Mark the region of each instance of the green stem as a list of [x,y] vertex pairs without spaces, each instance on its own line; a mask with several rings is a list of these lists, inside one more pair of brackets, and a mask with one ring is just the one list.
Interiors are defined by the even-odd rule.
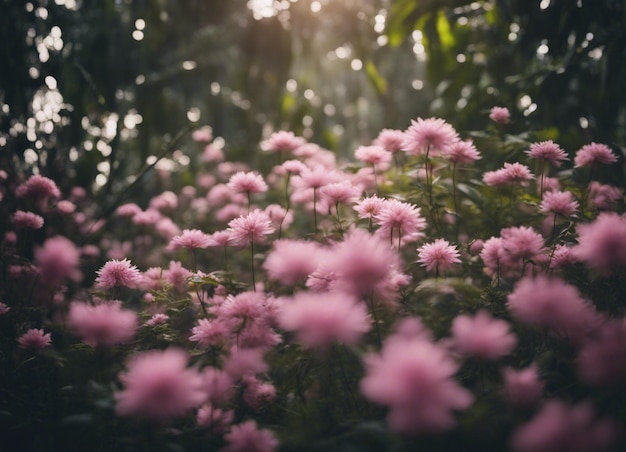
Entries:
[[255,273],[254,262],[254,243],[251,239],[250,243],[251,247],[251,263],[252,281],[253,291],[257,292],[256,291]]

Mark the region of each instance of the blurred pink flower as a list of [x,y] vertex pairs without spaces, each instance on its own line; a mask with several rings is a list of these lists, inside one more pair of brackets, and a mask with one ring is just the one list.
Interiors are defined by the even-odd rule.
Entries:
[[316,256],[320,249],[320,245],[316,242],[311,242],[302,240],[288,239],[283,239],[274,242],[272,250],[268,254],[263,266],[267,272],[268,276],[270,280],[278,281],[286,285],[293,285],[300,281],[306,280],[307,277],[316,270],[318,263]]
[[96,305],[92,305],[75,301],[70,304],[67,320],[68,327],[86,343],[94,347],[101,346],[107,347],[130,342],[135,335],[138,323],[137,316],[134,311],[122,309],[119,301],[104,302]]
[[11,309],[9,306],[2,302],[0,302],[0,315],[4,315],[8,313]]
[[493,121],[499,124],[508,124],[510,119],[510,113],[508,108],[504,107],[494,106],[490,111],[489,118]]
[[241,216],[230,221],[228,224],[231,235],[230,241],[237,246],[244,246],[253,243],[260,243],[264,242],[266,236],[274,232],[274,228],[271,224],[271,221],[266,213],[257,209],[245,216]]
[[48,239],[44,242],[42,247],[35,249],[35,262],[38,268],[40,281],[47,286],[55,286],[64,283],[67,279],[78,281],[83,277],[79,270],[80,256],[80,251],[73,242],[62,236],[55,236]]
[[180,292],[184,292],[189,289],[189,284],[188,280],[192,275],[191,271],[182,266],[181,262],[177,261],[170,261],[168,268],[162,272],[162,279],[172,285],[174,289]]
[[43,217],[32,212],[17,210],[12,216],[12,221],[16,229],[39,229],[43,227],[44,223]]
[[243,377],[242,382],[244,387],[243,396],[243,400],[247,406],[255,410],[257,410],[263,407],[272,401],[275,397],[277,392],[275,386],[268,382],[260,380],[252,375]]
[[165,325],[170,318],[167,314],[161,313],[157,313],[152,316],[148,321],[146,321],[145,325],[150,326]]
[[296,332],[297,341],[307,348],[325,348],[336,342],[348,345],[352,345],[358,343],[364,333],[371,329],[371,322],[364,304],[360,303],[352,296],[341,292],[312,293],[302,292],[297,294],[291,299],[285,299],[281,305],[278,315],[278,323],[283,329]]
[[577,211],[579,204],[574,198],[572,193],[568,191],[563,192],[559,191],[552,191],[544,193],[540,208],[541,212],[547,214],[551,214],[551,213],[567,217],[571,216]]
[[623,189],[609,185],[600,184],[598,181],[592,181],[589,186],[589,202],[592,208],[599,210],[612,209],[618,206],[623,199]]
[[201,373],[204,383],[204,387],[207,391],[207,402],[218,405],[222,405],[226,403],[232,398],[235,393],[235,383],[231,377],[225,372],[220,369],[208,366],[203,369]]
[[261,142],[260,145],[261,150],[267,152],[284,152],[282,151],[292,152],[305,144],[306,140],[301,137],[296,137],[292,131],[278,131],[271,134],[269,138]]
[[193,409],[201,405],[206,399],[206,393],[203,388],[203,379],[196,369],[186,368],[188,357],[183,350],[172,348],[163,351],[159,350],[153,350],[137,353],[129,358],[126,363],[127,371],[119,374],[119,379],[124,384],[124,389],[115,393],[116,405],[116,413],[120,416],[133,416],[146,418],[156,421],[163,421],[184,416]]
[[437,118],[429,118],[427,119],[417,118],[417,120],[412,120],[411,125],[405,132],[405,139],[403,143],[403,149],[411,155],[416,156],[429,154],[431,156],[439,155],[445,148],[456,142],[459,138],[457,133],[453,127],[443,119]]
[[422,232],[426,226],[426,222],[420,213],[421,209],[409,203],[393,199],[388,199],[384,203],[378,214],[373,217],[376,224],[381,225],[376,234],[389,238],[391,244],[395,245],[397,241],[394,237],[394,231],[398,240],[405,241],[414,241],[423,236]]
[[60,200],[62,201],[58,201],[56,205],[57,211],[63,214],[69,214],[74,213],[76,209],[76,205],[72,202],[68,200]]
[[470,164],[477,160],[481,159],[480,153],[479,153],[471,140],[458,140],[443,149],[442,154],[450,163],[465,164]]
[[474,317],[463,315],[458,316],[454,319],[451,330],[453,342],[455,349],[465,355],[484,360],[495,360],[510,353],[515,347],[517,343],[517,338],[510,330],[510,326],[506,321],[498,319],[494,319],[488,311],[480,310]]
[[209,163],[220,162],[224,161],[225,156],[223,149],[214,143],[208,143],[204,148],[202,152],[201,158],[202,162]]
[[19,344],[20,348],[37,351],[43,349],[51,344],[51,333],[45,333],[43,329],[30,329],[16,340]]
[[524,369],[518,370],[508,367],[503,370],[503,376],[504,382],[503,395],[508,404],[514,407],[533,407],[541,398],[544,386],[539,377],[538,366],[534,363]]
[[202,249],[214,245],[213,240],[210,235],[206,234],[200,230],[196,229],[184,229],[181,234],[176,236],[171,239],[169,246],[171,249],[176,250],[181,248],[192,249]]
[[530,149],[524,152],[530,157],[536,159],[547,161],[553,166],[560,167],[562,161],[568,160],[567,153],[551,140],[534,143],[530,145]]
[[595,336],[585,343],[580,350],[577,361],[578,374],[581,380],[587,384],[595,386],[623,386],[626,379],[626,323],[624,318],[610,320],[598,328]]
[[502,238],[502,245],[506,253],[506,259],[517,263],[520,259],[527,260],[532,259],[545,251],[543,237],[530,227],[523,226],[511,227],[502,229],[500,234]]
[[403,149],[403,145],[405,138],[405,134],[402,130],[388,129],[383,129],[376,138],[373,142],[373,144],[380,146],[388,152],[392,154],[399,152]]
[[264,350],[260,348],[242,348],[232,347],[229,354],[223,362],[223,369],[226,374],[235,380],[248,375],[266,372],[269,368],[264,359]]
[[254,419],[239,424],[233,425],[228,433],[224,437],[228,445],[223,450],[223,452],[272,452],[276,450],[279,444],[278,440],[272,431],[267,429],[259,429]]
[[394,431],[408,434],[435,433],[452,429],[455,424],[454,411],[468,408],[473,400],[472,394],[454,381],[453,376],[458,371],[458,365],[447,354],[443,348],[423,339],[406,339],[385,342],[380,354],[369,354],[364,358],[365,374],[359,385],[362,393],[367,399],[390,408],[387,418],[390,429]]
[[609,164],[617,162],[617,158],[606,144],[590,143],[592,144],[585,145],[577,151],[574,161],[575,165],[575,168],[590,166],[597,163],[600,164]]
[[191,136],[193,141],[201,143],[206,143],[210,142],[213,138],[212,128],[209,126],[204,126],[200,128],[193,131]]
[[210,404],[204,404],[198,411],[196,417],[196,422],[198,426],[209,429],[211,434],[221,435],[228,431],[234,420],[234,410],[224,410],[216,407]]
[[590,224],[580,224],[576,227],[578,234],[578,245],[573,248],[574,256],[602,276],[609,276],[624,269],[626,265],[626,218],[616,213],[603,212]]
[[189,341],[196,342],[203,348],[215,347],[219,347],[226,343],[229,339],[231,334],[231,325],[219,317],[211,319],[200,319],[192,329]]
[[383,170],[387,169],[392,157],[390,153],[385,150],[382,146],[376,145],[369,146],[361,146],[356,149],[354,153],[355,158],[360,161],[372,165],[377,165],[379,169]]
[[262,193],[267,191],[268,187],[263,178],[260,174],[253,172],[245,172],[241,171],[231,176],[227,186],[236,193],[243,193],[247,194],[256,193]]
[[448,241],[441,239],[436,239],[434,242],[425,244],[417,249],[419,257],[417,261],[421,266],[426,267],[426,271],[432,271],[434,268],[437,273],[446,271],[451,268],[457,263],[461,263],[459,252],[457,251],[455,247],[450,245]]
[[61,195],[59,188],[53,180],[37,174],[31,176],[27,181],[20,185],[15,190],[16,197],[29,199],[37,203],[45,202],[50,198],[59,198]]
[[360,196],[362,191],[359,187],[355,186],[349,181],[343,181],[341,182],[330,183],[320,188],[320,195],[327,200],[329,207],[338,203],[343,204],[350,204],[355,202]]
[[136,288],[141,279],[141,274],[137,267],[131,264],[131,261],[127,259],[119,260],[114,259],[105,263],[103,267],[96,272],[97,275],[94,286],[99,289],[110,289],[122,286],[132,288]]

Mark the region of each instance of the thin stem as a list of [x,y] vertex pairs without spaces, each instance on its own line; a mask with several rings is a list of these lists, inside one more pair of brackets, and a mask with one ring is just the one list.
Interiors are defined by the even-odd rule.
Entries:
[[313,203],[314,223],[314,233],[317,233],[317,205],[316,207],[317,201],[317,190],[314,186],[313,191],[314,189],[313,198]]
[[254,243],[251,239],[250,243],[251,247],[251,263],[252,281],[253,291],[257,292],[256,291],[255,273],[254,262]]
[[378,194],[379,190],[378,191],[377,175],[376,168],[375,164],[372,164],[373,172],[374,179],[375,183],[376,194]]
[[456,188],[456,162],[453,163],[452,172],[453,198],[453,202],[455,215],[455,240],[458,244],[460,214],[459,216],[457,197]]

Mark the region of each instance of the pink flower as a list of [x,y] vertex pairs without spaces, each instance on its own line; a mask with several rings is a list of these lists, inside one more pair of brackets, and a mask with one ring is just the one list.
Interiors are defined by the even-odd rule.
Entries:
[[460,256],[455,247],[450,245],[448,241],[441,239],[437,239],[433,242],[424,245],[417,249],[419,258],[417,261],[428,271],[432,271],[434,268],[437,273],[445,271],[453,267],[457,263],[461,263]]
[[205,126],[198,129],[193,132],[191,137],[193,141],[200,143],[206,143],[210,142],[213,138],[212,128],[209,126]]
[[589,186],[589,200],[591,207],[598,210],[611,209],[615,208],[623,199],[623,190],[615,186],[601,184],[595,181],[592,181]]
[[281,282],[286,285],[294,285],[299,281],[304,280],[317,269],[317,263],[316,254],[320,251],[320,246],[315,242],[309,242],[301,240],[285,239],[274,241],[273,248],[268,255],[263,265],[268,275],[269,279]]
[[405,139],[403,145],[404,150],[411,155],[416,156],[429,154],[433,156],[437,155],[460,138],[454,128],[448,123],[442,119],[438,118],[432,118],[426,119],[418,118],[417,121],[412,120],[411,125],[405,132]]
[[541,212],[548,214],[552,213],[558,215],[569,217],[575,213],[579,206],[578,202],[574,198],[572,193],[568,191],[563,192],[559,191],[552,191],[544,194],[540,207]]
[[209,429],[212,434],[222,434],[227,431],[234,420],[234,410],[224,410],[215,407],[209,404],[204,404],[198,411],[196,418],[196,423],[201,427]]
[[284,152],[282,151],[292,152],[305,144],[306,140],[301,137],[296,137],[291,131],[277,131],[270,135],[268,139],[261,142],[260,145],[261,150],[267,152]]
[[162,272],[162,279],[166,281],[172,285],[176,290],[180,292],[184,292],[188,289],[189,285],[188,279],[192,276],[192,272],[182,266],[182,264],[178,261],[170,261],[169,264],[168,269]]
[[63,214],[69,214],[74,213],[76,209],[76,205],[72,202],[68,200],[60,200],[62,201],[58,201],[57,206],[56,204],[57,211]]
[[151,199],[149,204],[149,208],[161,211],[166,210],[172,210],[178,208],[178,196],[171,191],[165,191]]
[[265,372],[268,370],[268,366],[264,359],[264,350],[257,348],[246,348],[246,349],[234,347],[230,350],[230,353],[223,363],[223,369],[226,374],[235,380],[248,375],[252,375]]
[[237,425],[233,425],[228,433],[223,437],[227,441],[227,445],[222,452],[271,452],[275,451],[279,444],[278,440],[272,431],[267,429],[259,429],[255,421],[251,420]]
[[32,176],[25,182],[16,188],[15,195],[19,198],[26,198],[32,200],[37,203],[41,202],[45,202],[50,198],[57,198],[61,196],[60,190],[54,181],[46,177],[37,174]]
[[338,203],[345,204],[349,204],[355,202],[359,197],[362,191],[359,187],[352,185],[352,183],[348,181],[341,181],[343,182],[330,183],[320,188],[320,193],[328,202],[330,207]]
[[502,245],[506,253],[506,258],[513,262],[532,259],[544,252],[544,242],[543,237],[531,228],[524,226],[501,229]]
[[526,323],[537,326],[550,328],[561,336],[569,337],[577,341],[589,332],[597,320],[594,308],[582,298],[577,288],[564,282],[558,278],[550,278],[541,275],[534,278],[525,277],[516,284],[513,292],[508,295],[507,306],[513,317]]
[[389,408],[387,420],[391,430],[407,434],[436,433],[451,429],[455,424],[453,411],[469,408],[473,400],[471,393],[457,384],[452,377],[458,369],[458,365],[447,355],[444,349],[424,339],[392,340],[384,345],[380,354],[371,354],[364,357],[365,375],[360,384],[361,392],[366,398]]
[[391,129],[383,129],[374,141],[373,144],[380,146],[386,151],[392,154],[399,152],[403,149],[403,144],[405,139],[405,135],[403,131],[399,130]]
[[257,209],[245,216],[241,216],[230,221],[228,224],[231,235],[230,240],[234,245],[241,246],[247,245],[251,243],[260,243],[264,242],[266,236],[274,232],[274,228],[271,223],[271,221],[266,213]]
[[510,119],[510,114],[509,110],[505,107],[494,106],[490,111],[489,118],[493,121],[499,124],[508,124]]
[[152,316],[148,321],[146,321],[145,325],[150,326],[165,325],[170,318],[167,314],[161,313],[157,313]]
[[492,237],[484,242],[480,252],[480,256],[487,269],[489,274],[494,274],[500,270],[500,264],[504,261],[506,253],[503,244],[503,239],[500,237]]
[[577,361],[578,374],[583,382],[595,386],[623,386],[626,378],[626,324],[623,318],[618,319],[612,319],[598,328],[597,335],[583,345],[579,353]]
[[101,346],[107,347],[132,341],[137,328],[137,315],[133,311],[122,309],[120,301],[112,301],[91,306],[81,302],[74,302],[70,304],[67,320],[68,327],[86,343],[94,347]]
[[43,349],[51,344],[51,333],[45,333],[43,329],[30,329],[16,340],[19,344],[20,348],[37,351]]
[[590,166],[594,164],[609,164],[617,162],[617,158],[606,144],[591,143],[582,147],[577,152],[574,160],[575,168]]
[[223,149],[214,143],[208,143],[204,148],[201,157],[202,161],[206,163],[221,162],[223,161],[225,157]]
[[380,214],[385,204],[386,200],[382,198],[379,198],[375,195],[371,195],[373,196],[363,198],[359,201],[356,204],[353,208],[357,213],[359,217],[363,219],[368,218],[372,218]]
[[534,363],[524,369],[520,370],[516,370],[512,368],[505,368],[503,372],[504,385],[503,392],[503,396],[509,404],[515,407],[532,407],[540,400],[543,390],[543,384],[539,378],[537,365]]
[[183,350],[172,348],[163,351],[153,350],[137,353],[129,358],[126,363],[127,371],[119,374],[119,379],[124,384],[124,389],[115,393],[116,403],[116,413],[120,416],[134,416],[146,418],[156,421],[163,421],[184,416],[194,408],[200,406],[206,399],[206,393],[203,388],[203,379],[196,369],[186,368],[188,357]]
[[477,160],[481,159],[480,153],[479,153],[471,140],[458,140],[442,150],[443,155],[449,162],[459,164],[470,164]]
[[174,250],[182,248],[191,249],[189,250],[206,248],[214,245],[212,237],[197,229],[184,229],[181,235],[178,235],[172,238],[169,244],[169,247]]
[[591,268],[603,276],[608,276],[626,267],[626,218],[615,213],[600,213],[594,222],[587,224],[579,224],[577,228],[579,244],[573,248],[574,256],[584,262]]
[[517,339],[515,335],[511,333],[509,324],[506,321],[493,318],[488,311],[481,310],[473,317],[462,315],[458,316],[454,319],[451,330],[454,345],[456,349],[465,355],[484,360],[495,360],[510,353],[515,347],[517,343]]
[[365,163],[372,165],[380,165],[379,169],[386,169],[388,166],[388,164],[391,160],[391,154],[385,150],[382,146],[374,145],[370,146],[361,146],[356,149],[354,154],[356,159]]
[[12,220],[17,230],[18,229],[39,229],[43,227],[44,221],[43,217],[32,212],[28,212],[19,210],[12,215]]
[[199,319],[196,326],[192,328],[189,340],[194,342],[198,342],[201,347],[205,348],[214,347],[218,347],[227,342],[230,337],[231,331],[230,325],[222,319],[218,317],[213,319]]
[[284,162],[280,167],[282,171],[287,174],[292,175],[298,175],[308,168],[305,164],[298,160],[288,160]]
[[394,199],[388,199],[384,204],[379,213],[373,217],[376,224],[381,225],[376,235],[388,236],[392,244],[397,243],[394,239],[394,232],[397,234],[398,240],[409,241],[413,241],[423,236],[422,232],[426,226],[426,222],[420,213],[421,209],[411,204]]
[[56,236],[46,240],[41,248],[35,249],[35,262],[38,267],[41,282],[47,286],[55,286],[63,283],[68,279],[77,281],[81,279],[81,274],[78,268],[80,261],[80,252],[73,242],[62,236]]
[[250,375],[243,378],[243,384],[244,388],[243,396],[243,400],[247,406],[255,410],[257,410],[265,406],[275,398],[276,394],[276,387],[271,383],[260,380],[254,376]]
[[97,276],[95,283],[95,287],[99,289],[110,289],[122,286],[132,288],[136,288],[141,279],[141,274],[137,267],[131,264],[131,261],[127,259],[119,260],[114,259],[105,263],[103,267],[96,272]]
[[228,402],[234,394],[234,387],[235,383],[231,377],[225,372],[216,368],[208,366],[203,369],[201,374],[204,382],[204,387],[207,391],[208,402],[214,404],[223,404]]
[[2,302],[0,302],[0,315],[4,315],[8,313],[11,309],[9,306]]
[[551,140],[531,144],[530,149],[526,153],[529,157],[550,162],[551,166],[560,167],[562,161],[568,160],[567,153]]
[[248,194],[253,193],[262,193],[267,191],[268,187],[261,175],[253,172],[245,172],[241,171],[231,176],[227,186],[236,193],[244,193]]
[[511,439],[511,447],[514,452],[574,451],[581,452],[610,451],[614,449],[618,433],[618,424],[614,421],[607,418],[594,419],[594,409],[590,403],[584,403],[571,407],[558,400],[550,400],[545,403],[540,411],[528,422],[517,429]]
[[497,187],[507,185],[518,184],[523,185],[534,177],[527,166],[516,162],[517,163],[504,163],[503,168],[495,171],[491,171],[484,173],[483,178],[484,183],[489,186],[493,186]]
[[280,306],[278,317],[278,323],[283,329],[296,332],[298,342],[308,348],[325,348],[335,342],[351,345],[358,343],[363,334],[371,329],[371,322],[364,304],[358,302],[353,296],[339,292],[319,293],[309,293],[303,292],[294,296],[292,300],[285,300]]

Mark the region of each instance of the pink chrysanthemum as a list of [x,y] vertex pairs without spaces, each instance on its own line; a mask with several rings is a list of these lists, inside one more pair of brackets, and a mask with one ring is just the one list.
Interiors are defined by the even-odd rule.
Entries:
[[421,209],[409,203],[400,201],[395,199],[387,199],[379,213],[373,217],[376,224],[381,225],[376,234],[390,238],[390,243],[395,243],[394,232],[398,240],[407,241],[413,241],[423,236],[422,232],[426,226],[426,222],[420,213]]
[[386,151],[392,154],[399,152],[403,149],[403,145],[405,138],[405,134],[402,130],[388,129],[383,129],[376,138],[373,142],[373,144],[380,146]]
[[572,215],[577,211],[579,204],[574,198],[572,193],[568,191],[563,192],[559,191],[551,191],[544,194],[540,207],[541,212],[547,214],[554,214],[568,217]]
[[607,210],[616,208],[623,199],[624,198],[623,189],[609,185],[602,184],[596,181],[592,181],[589,186],[589,203],[592,208],[599,210]]
[[115,211],[115,215],[123,217],[132,217],[138,213],[141,212],[141,208],[137,204],[133,203],[127,203],[119,206]]
[[356,201],[362,193],[360,187],[355,186],[349,181],[341,181],[343,182],[330,183],[320,188],[320,195],[328,201],[329,207],[338,203],[343,204],[350,204]]
[[198,426],[206,428],[213,434],[219,435],[225,433],[230,427],[234,420],[234,410],[225,410],[215,407],[210,404],[204,404],[198,411],[196,418],[196,422]]
[[259,429],[254,420],[250,420],[240,424],[231,426],[230,432],[223,436],[228,445],[222,450],[225,452],[272,452],[276,450],[279,444],[278,440],[272,431],[267,429]]
[[64,283],[67,279],[78,280],[82,277],[78,268],[80,261],[80,252],[73,242],[62,236],[56,236],[46,240],[41,248],[35,249],[35,259],[39,272],[40,281],[47,286],[55,286]]
[[43,217],[32,212],[28,212],[19,210],[12,215],[12,219],[13,223],[17,229],[39,229],[43,227],[44,221]]
[[99,289],[111,289],[115,287],[123,287],[136,288],[141,279],[141,273],[136,266],[132,265],[130,260],[126,259],[120,260],[113,259],[105,263],[103,267],[96,272],[97,276],[95,282],[95,287]]
[[243,400],[246,405],[254,410],[257,410],[265,406],[275,398],[276,394],[276,387],[272,384],[250,375],[243,378],[242,382],[244,387]]
[[411,125],[405,132],[405,139],[403,145],[403,150],[414,156],[424,155],[428,154],[432,156],[437,155],[450,145],[459,140],[458,134],[452,126],[444,120],[439,118],[430,118],[426,119],[418,118],[417,121],[412,120]]
[[19,198],[27,198],[37,202],[44,202],[49,198],[58,198],[61,194],[58,187],[54,181],[46,177],[37,174],[32,176],[25,182],[16,188],[15,195]]
[[459,140],[443,149],[442,153],[445,158],[452,163],[461,164],[470,164],[477,160],[481,159],[480,153],[479,153],[471,140]]
[[312,273],[317,269],[318,261],[316,257],[320,250],[320,246],[315,242],[309,242],[301,240],[282,239],[275,242],[263,265],[268,275],[269,279],[281,282],[286,285],[292,285],[307,278]]
[[247,194],[256,193],[262,193],[267,191],[268,187],[261,175],[254,172],[245,172],[241,171],[232,175],[228,182],[227,186],[236,193],[243,193]]
[[267,152],[284,152],[282,151],[292,152],[305,144],[306,140],[301,137],[296,137],[293,132],[287,131],[276,131],[268,139],[261,142],[260,145],[261,150]]
[[371,323],[364,304],[358,302],[353,296],[343,293],[331,292],[327,293],[299,293],[290,300],[285,300],[280,306],[278,317],[278,323],[284,330],[295,331],[298,341],[308,348],[325,348],[336,342],[348,345],[356,344],[364,334],[371,329]]
[[490,111],[489,118],[493,121],[499,124],[508,124],[510,119],[510,113],[508,108],[504,107],[494,106]]
[[593,307],[582,298],[577,288],[564,282],[558,278],[549,278],[541,275],[534,278],[524,278],[516,284],[513,292],[508,295],[507,306],[513,317],[531,325],[550,328],[560,335],[577,341],[586,335],[597,321],[597,315]]
[[193,342],[198,342],[200,346],[204,348],[217,347],[224,345],[230,337],[231,331],[231,326],[226,322],[219,318],[215,318],[213,319],[202,319],[198,320],[197,324],[192,328],[189,340]]
[[510,353],[515,347],[517,343],[517,339],[515,335],[511,333],[509,324],[505,320],[494,319],[486,310],[481,310],[473,317],[462,315],[456,317],[453,322],[451,330],[455,349],[465,355],[484,360],[495,360]]
[[43,349],[51,344],[51,333],[45,333],[43,329],[30,329],[16,340],[18,341],[20,347],[24,349],[37,351]]
[[584,402],[572,407],[559,400],[554,399],[546,402],[538,413],[529,421],[515,430],[511,439],[511,449],[515,452],[570,451],[585,452],[608,451],[614,450],[619,431],[619,425],[613,420],[606,418],[596,419],[592,404]]
[[502,229],[500,234],[503,240],[502,245],[506,253],[506,257],[511,261],[516,262],[520,260],[529,260],[543,253],[544,249],[544,242],[543,237],[530,227],[521,226],[519,227],[513,227]]
[[577,228],[579,244],[573,250],[575,256],[603,276],[608,276],[626,267],[626,218],[613,212],[609,213],[601,213],[591,224],[579,224]]
[[219,146],[214,143],[208,143],[204,148],[202,152],[201,158],[202,162],[208,163],[223,162],[225,157],[224,150]]
[[583,345],[579,353],[577,361],[578,374],[581,380],[587,384],[597,386],[623,386],[626,376],[626,322],[622,319],[612,319],[598,328],[597,335]]
[[193,141],[200,143],[206,143],[210,142],[213,138],[213,132],[211,126],[205,126],[193,131],[191,136]]
[[133,339],[137,328],[137,315],[133,311],[122,309],[119,300],[95,305],[90,305],[80,302],[74,302],[70,304],[67,320],[68,327],[86,343],[94,347],[99,346],[107,347],[128,342]]
[[496,187],[515,184],[519,184],[523,185],[534,178],[534,176],[526,165],[517,162],[513,163],[504,163],[503,168],[495,171],[491,171],[484,173],[483,180],[487,186],[496,186]]
[[504,261],[506,253],[502,243],[503,241],[501,237],[492,237],[483,243],[483,246],[480,252],[480,256],[489,274],[495,274],[500,268],[500,264]]
[[454,246],[450,245],[448,241],[441,239],[436,239],[434,242],[426,244],[418,248],[418,262],[429,271],[435,270],[437,273],[445,271],[453,267],[457,263],[461,263],[460,257],[459,253]]
[[266,213],[257,209],[246,215],[232,220],[228,224],[231,235],[230,241],[237,246],[243,246],[252,243],[260,243],[264,242],[266,236],[274,232],[274,228],[271,223],[271,221]]
[[161,313],[157,313],[152,316],[148,321],[146,321],[145,325],[150,326],[165,325],[168,321],[170,318],[167,314]]
[[512,368],[507,368],[503,370],[503,378],[504,382],[503,395],[506,401],[511,405],[515,407],[533,407],[541,398],[544,386],[539,377],[538,366],[534,363],[524,369],[520,370],[516,370]]
[[211,236],[206,234],[200,230],[196,229],[188,230],[190,229],[184,229],[181,234],[172,238],[169,244],[169,247],[174,250],[182,248],[191,249],[202,249],[214,245],[214,242]]
[[124,389],[115,393],[116,405],[116,413],[120,416],[133,416],[146,418],[156,421],[163,421],[184,416],[193,409],[201,405],[206,399],[203,378],[196,369],[186,367],[189,356],[182,350],[171,348],[163,351],[152,350],[135,354],[129,358],[126,365],[127,371],[119,374],[119,379],[124,384]]
[[368,164],[373,165],[379,166],[380,169],[386,169],[388,166],[388,164],[391,160],[391,154],[385,150],[382,146],[373,145],[371,146],[361,146],[356,149],[354,154],[356,159],[363,162]]
[[527,155],[532,158],[547,161],[553,166],[560,167],[562,161],[568,160],[567,153],[551,140],[531,144],[530,149],[526,151]]
[[373,196],[363,198],[359,201],[356,204],[353,208],[361,219],[371,219],[377,215],[379,215],[382,210],[384,206],[386,201],[384,198],[380,198],[375,195],[371,195]]
[[574,159],[575,167],[576,168],[591,166],[594,164],[609,164],[617,162],[617,158],[606,144],[591,143],[582,147],[576,154]]
[[380,354],[371,354],[365,357],[365,375],[360,384],[361,391],[365,397],[372,401],[389,407],[387,420],[391,430],[407,434],[434,433],[445,431],[453,428],[455,424],[454,411],[468,408],[473,400],[471,393],[457,384],[453,378],[459,366],[448,355],[444,349],[424,339],[392,340],[385,343]]

